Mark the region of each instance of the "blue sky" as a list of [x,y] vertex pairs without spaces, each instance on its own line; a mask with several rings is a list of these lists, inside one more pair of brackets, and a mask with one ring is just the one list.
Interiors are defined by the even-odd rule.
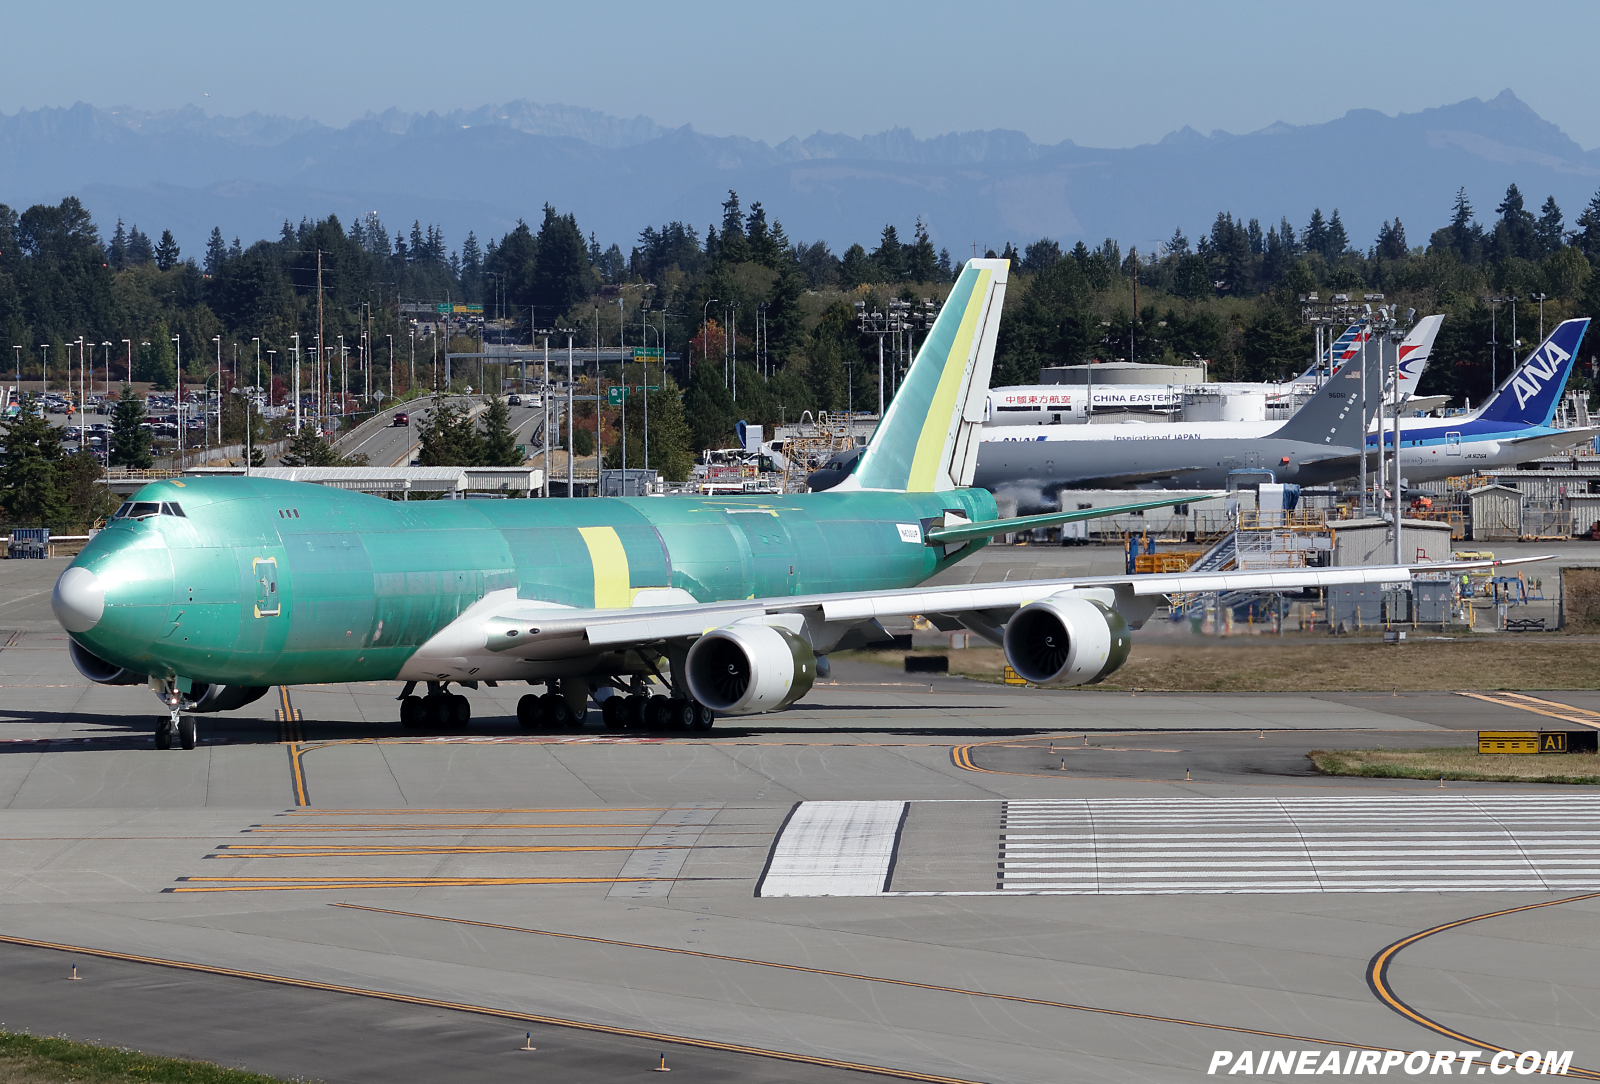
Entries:
[[1279,120],[1299,124],[1331,119],[1355,107],[1404,113],[1510,88],[1586,148],[1600,147],[1600,120],[1581,60],[1600,27],[1600,5],[1557,0],[1524,9],[1472,0],[1327,5],[1241,0],[1228,4],[996,2],[740,4],[698,0],[661,4],[335,2],[258,4],[58,2],[3,5],[8,51],[0,72],[0,112],[84,102],[158,110],[196,103],[209,113],[307,116],[335,125],[392,106],[410,111],[449,110],[520,98],[562,103],[772,142],[821,130],[857,135],[907,125],[920,137],[971,129],[1012,128],[1046,143],[1068,138],[1090,146],[1126,146],[1151,141],[1180,126],[1246,132]]

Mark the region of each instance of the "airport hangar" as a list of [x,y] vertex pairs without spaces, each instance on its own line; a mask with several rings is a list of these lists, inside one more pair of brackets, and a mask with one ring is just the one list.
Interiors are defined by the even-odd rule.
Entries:
[[[845,663],[796,708],[694,736],[523,733],[510,690],[482,690],[470,732],[410,733],[395,725],[391,685],[297,689],[289,718],[277,696],[213,719],[197,751],[155,754],[147,689],[91,685],[74,670],[47,600],[65,559],[0,562],[0,794],[6,843],[0,913],[0,1020],[25,1028],[327,1080],[606,1079],[658,1067],[738,1080],[1120,1081],[1200,1078],[1217,1050],[1575,1050],[1575,1066],[1596,1066],[1596,799],[1540,786],[1325,778],[1305,770],[1308,747],[1460,745],[1465,730],[1600,722],[1600,695],[1167,696],[1003,688]],[[1106,558],[1103,550],[1000,548],[955,575],[1003,579],[1020,557],[1044,565]]]

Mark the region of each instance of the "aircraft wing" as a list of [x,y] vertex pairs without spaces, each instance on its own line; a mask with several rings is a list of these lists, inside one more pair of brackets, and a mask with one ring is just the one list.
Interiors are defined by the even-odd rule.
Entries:
[[1179,478],[1200,472],[1206,468],[1199,466],[1188,466],[1161,469],[1155,471],[1118,473],[1093,476],[1079,476],[1072,479],[1066,488],[1114,488],[1169,480]]
[[792,615],[804,623],[819,654],[836,649],[851,632],[868,633],[867,640],[884,638],[878,619],[922,615],[944,615],[953,627],[968,627],[992,639],[1011,614],[1026,604],[1068,591],[1089,592],[1120,611],[1137,628],[1169,594],[1247,590],[1290,590],[1338,584],[1406,582],[1414,571],[1455,572],[1548,560],[1542,557],[1358,567],[1105,576],[789,596],[702,603],[687,601],[675,604],[596,610],[561,607],[516,598],[513,589],[491,592],[418,650],[418,663],[434,660],[446,666],[485,653],[533,661],[569,658],[601,651],[617,651],[688,639],[740,621]]
[[1532,450],[1542,444],[1554,451],[1562,450],[1593,439],[1600,434],[1600,428],[1577,428],[1550,433],[1533,435],[1501,441],[1504,445]]

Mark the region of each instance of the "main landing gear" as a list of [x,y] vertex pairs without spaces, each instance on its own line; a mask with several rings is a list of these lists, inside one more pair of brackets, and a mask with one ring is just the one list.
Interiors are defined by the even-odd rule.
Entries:
[[696,701],[665,696],[653,696],[647,693],[619,694],[608,697],[602,704],[602,717],[608,729],[651,730],[680,730],[701,731],[711,729],[715,718],[710,709]]
[[471,720],[471,703],[465,696],[449,693],[445,682],[428,682],[428,694],[424,698],[410,694],[415,683],[409,683],[400,700],[402,725],[408,728],[465,728]]

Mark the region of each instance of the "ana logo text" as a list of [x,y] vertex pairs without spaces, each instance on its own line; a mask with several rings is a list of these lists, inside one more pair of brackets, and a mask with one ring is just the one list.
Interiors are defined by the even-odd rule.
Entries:
[[1553,377],[1562,363],[1566,362],[1571,356],[1553,343],[1547,343],[1543,350],[1535,353],[1524,365],[1515,378],[1512,386],[1517,395],[1519,408],[1524,407],[1528,400],[1539,394],[1543,386],[1541,382]]

